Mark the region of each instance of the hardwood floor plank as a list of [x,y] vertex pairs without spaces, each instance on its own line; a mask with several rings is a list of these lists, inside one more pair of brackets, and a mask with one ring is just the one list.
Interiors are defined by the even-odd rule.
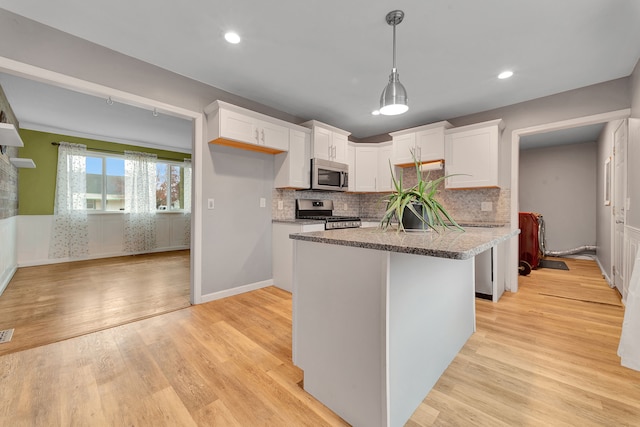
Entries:
[[[348,424],[302,389],[303,372],[291,363],[291,294],[269,287],[62,341],[0,356],[0,426],[118,425],[278,426],[344,426]],[[571,271],[534,271],[516,294],[506,293],[497,304],[476,299],[477,329],[408,422],[407,427],[449,426],[637,426],[640,419],[640,372],[621,367],[616,355],[624,307],[603,302],[618,298],[602,279],[595,263],[566,260]],[[562,287],[562,297],[547,295],[550,288]],[[42,314],[51,309],[49,298],[43,298]],[[591,302],[572,297],[587,295]],[[80,275],[90,273],[88,266]]]
[[5,290],[0,297],[0,329],[15,328],[12,342],[0,344],[0,355],[55,342],[191,306],[189,300],[189,251],[175,251],[132,256],[99,259],[40,266],[19,268]]

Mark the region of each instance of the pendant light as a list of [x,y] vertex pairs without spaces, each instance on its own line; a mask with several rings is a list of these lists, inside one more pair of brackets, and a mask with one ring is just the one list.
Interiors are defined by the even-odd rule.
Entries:
[[386,23],[393,26],[393,66],[391,74],[389,78],[389,82],[382,92],[379,113],[385,115],[396,115],[404,113],[408,110],[408,100],[406,91],[404,87],[400,82],[396,67],[396,25],[400,24],[404,17],[404,12],[400,10],[396,10],[389,12],[386,16]]

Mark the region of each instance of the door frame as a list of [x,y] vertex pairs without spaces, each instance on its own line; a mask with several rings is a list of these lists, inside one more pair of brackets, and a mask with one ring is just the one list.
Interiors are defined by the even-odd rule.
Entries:
[[202,158],[199,154],[202,147],[206,146],[205,135],[206,120],[203,112],[191,110],[167,103],[66,75],[0,56],[0,72],[22,77],[81,93],[106,99],[110,97],[115,101],[125,104],[149,110],[157,109],[168,114],[193,121],[192,163],[193,167],[192,180],[192,205],[191,238],[190,248],[191,252],[190,273],[190,303],[195,304],[202,302],[202,293],[201,289],[202,279],[202,256],[201,252],[202,242],[201,232],[202,228],[202,198],[197,196],[202,193]]
[[[630,118],[631,110],[628,108],[587,116],[537,125],[529,127],[516,129],[512,131],[511,143],[511,165],[510,194],[511,198],[510,203],[510,223],[513,230],[518,229],[519,197],[519,157],[520,137],[552,131],[567,129],[575,127],[609,122],[615,120]],[[514,238],[509,241],[508,261],[506,265],[507,270],[505,274],[507,289],[513,292],[518,292],[518,266],[519,262],[518,239]]]

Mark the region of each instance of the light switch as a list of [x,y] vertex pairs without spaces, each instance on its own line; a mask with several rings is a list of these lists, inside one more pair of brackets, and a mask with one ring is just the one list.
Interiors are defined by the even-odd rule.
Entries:
[[492,202],[481,202],[481,211],[485,212],[489,212],[492,211]]
[[343,208],[343,210],[347,211],[348,209],[348,204],[346,203],[344,203]]
[[277,205],[277,209],[279,210],[283,210],[283,202],[282,200],[278,200]]
[[214,205],[214,200],[213,198],[209,198],[208,200],[208,204],[207,205],[209,210],[214,209],[215,203]]
[[260,198],[259,203],[261,208],[262,208],[266,207],[266,198]]

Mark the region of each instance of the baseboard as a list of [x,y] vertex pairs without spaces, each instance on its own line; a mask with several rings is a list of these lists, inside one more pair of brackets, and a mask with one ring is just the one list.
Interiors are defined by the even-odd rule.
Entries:
[[609,286],[609,287],[613,288],[615,287],[612,281],[600,262],[599,258],[596,255],[595,259],[599,267],[604,278],[607,282]]
[[0,284],[0,295],[3,295],[2,294],[10,282],[14,275],[17,270],[17,266],[15,266],[11,268],[5,276]]
[[268,280],[262,281],[249,284],[225,290],[207,294],[201,296],[201,300],[200,303],[204,303],[240,294],[248,292],[273,285],[273,278]]
[[165,252],[190,249],[190,246],[180,246],[176,247],[155,249],[151,251],[127,253],[123,252],[118,252],[90,255],[84,258],[70,258],[48,259],[34,260],[32,261],[19,263],[17,267],[26,267],[46,265],[71,262],[109,258],[136,255]]

